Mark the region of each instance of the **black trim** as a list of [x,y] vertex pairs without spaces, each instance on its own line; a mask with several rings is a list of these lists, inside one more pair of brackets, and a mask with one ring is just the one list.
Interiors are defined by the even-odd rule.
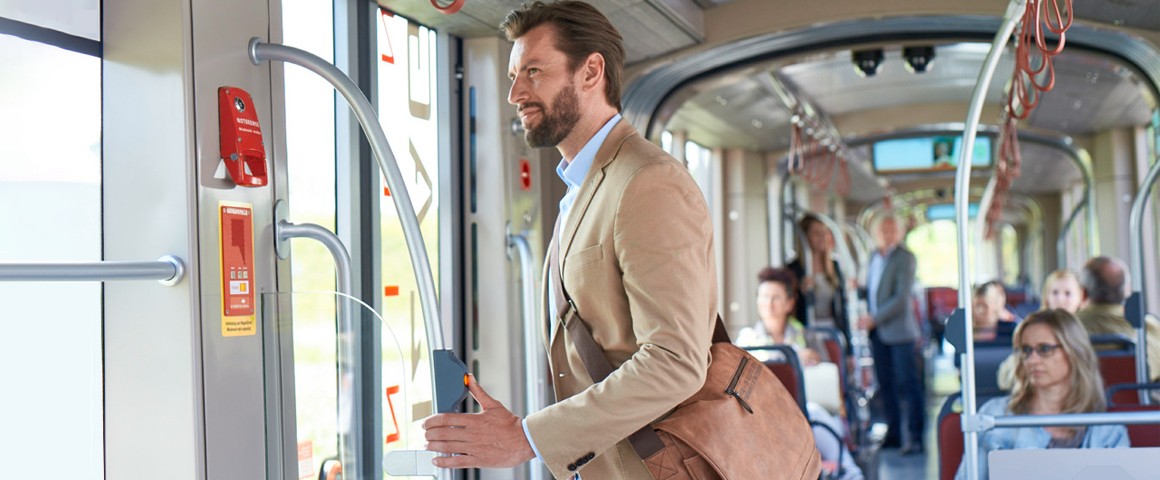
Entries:
[[11,35],[31,41],[50,45],[74,52],[99,58],[102,56],[102,42],[27,23],[7,18],[0,17],[0,34]]
[[[375,241],[376,227],[375,214],[381,188],[375,188],[376,180],[381,178],[366,132],[359,125],[358,162],[357,170],[359,182],[358,215],[359,229],[358,254],[356,258],[375,259],[375,252],[381,244]],[[382,391],[381,327],[376,319],[367,314],[360,327],[361,346],[362,400],[364,418],[373,411],[373,418],[379,418],[383,413]],[[376,100],[372,71],[377,47],[372,41],[377,23],[377,9],[371,1],[352,6],[356,12],[355,29],[356,41],[353,54],[356,74],[353,80],[373,106]],[[357,474],[359,478],[375,480],[383,478],[380,462],[383,457],[381,422],[370,421],[362,424],[363,451],[358,453],[359,458],[373,460],[359,462]],[[377,306],[382,294],[376,279],[377,266],[364,262],[360,277],[353,280],[359,283],[363,301],[368,305]]]

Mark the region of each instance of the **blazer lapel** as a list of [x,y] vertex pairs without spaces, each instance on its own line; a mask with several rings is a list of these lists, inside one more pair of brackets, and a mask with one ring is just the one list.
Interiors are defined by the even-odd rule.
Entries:
[[563,227],[562,242],[563,248],[560,253],[561,266],[561,273],[579,226],[582,222],[595,193],[604,177],[604,168],[614,160],[625,140],[638,132],[625,120],[621,119],[611,131],[597,152],[595,159],[580,190],[569,214],[568,224]]
[[542,318],[546,320],[542,324],[541,339],[544,345],[546,351],[548,351],[552,324],[556,321],[556,316],[554,312],[551,312],[551,300],[553,293],[549,281],[551,281],[550,277],[551,249],[557,248],[557,240],[554,236],[550,241],[542,270],[541,294],[542,302]]

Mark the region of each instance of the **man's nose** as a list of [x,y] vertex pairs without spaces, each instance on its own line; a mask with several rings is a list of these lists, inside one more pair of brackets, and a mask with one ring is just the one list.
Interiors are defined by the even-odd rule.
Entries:
[[508,103],[512,105],[518,105],[527,99],[526,88],[524,88],[524,84],[518,75],[512,82],[507,99]]

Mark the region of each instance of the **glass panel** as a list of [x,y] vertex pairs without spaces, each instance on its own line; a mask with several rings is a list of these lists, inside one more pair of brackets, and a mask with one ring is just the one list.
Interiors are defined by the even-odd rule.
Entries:
[[[293,295],[294,338],[296,417],[300,478],[316,478],[327,460],[338,458],[337,342],[336,329],[337,302],[334,293]],[[313,223],[335,231],[336,224],[334,90],[328,83],[306,69],[289,67],[285,70],[286,138],[289,199],[289,220],[296,223]],[[328,61],[333,61],[334,40],[332,2],[283,2],[283,43],[311,52]],[[292,241],[291,282],[298,291],[331,292],[336,288],[332,256],[321,243],[313,241]]]
[[[440,260],[438,254],[439,236],[438,219],[440,212],[438,179],[440,164],[438,155],[439,129],[439,110],[437,90],[436,31],[381,9],[377,21],[378,52],[374,60],[378,70],[378,102],[376,108],[392,151],[395,155],[419,223],[436,285],[439,285]],[[410,365],[407,381],[416,391],[407,407],[416,419],[431,414],[430,373],[426,367],[428,351],[421,304],[406,243],[396,209],[387,189],[380,187],[381,237],[381,280],[383,288],[382,316],[399,335],[399,341],[407,355],[403,360]],[[413,440],[421,442],[422,433],[416,429]],[[382,186],[382,174],[376,176]]]
[[[383,443],[385,451],[423,448],[422,430],[417,422],[427,415],[416,416],[411,405],[431,400],[430,383],[426,379],[420,384],[411,381],[416,366],[423,377],[429,377],[429,369],[426,364],[412,365],[403,349],[406,339],[397,336],[395,331],[369,306],[351,297],[331,291],[272,293],[262,295],[264,323],[270,325],[277,323],[280,309],[292,308],[293,364],[295,388],[295,422],[297,426],[299,461],[299,478],[317,478],[320,470],[333,468],[340,458],[341,444],[349,438],[351,424],[378,420],[382,425],[382,438],[362,440]],[[359,341],[340,332],[340,315],[350,311],[354,322],[377,322],[382,326],[380,368],[381,372],[383,413],[378,418],[352,419],[351,413],[355,373],[351,367],[348,340]],[[376,416],[374,412],[367,412],[368,417]]]
[[[0,175],[0,262],[29,261],[101,261],[101,82],[100,59],[0,34]],[[103,478],[102,330],[101,291],[100,283],[0,283],[0,318],[5,327],[0,339],[0,375],[5,393],[0,415],[0,453],[25,465],[51,466],[53,477],[82,479]],[[61,452],[67,452],[68,461],[62,461]]]
[[0,3],[0,17],[7,18],[94,40],[100,40],[100,0],[6,0]]
[[701,190],[705,198],[711,212],[715,211],[713,203],[714,192],[712,190],[713,183],[712,152],[711,150],[693,141],[686,141],[685,148],[686,163],[691,174]]

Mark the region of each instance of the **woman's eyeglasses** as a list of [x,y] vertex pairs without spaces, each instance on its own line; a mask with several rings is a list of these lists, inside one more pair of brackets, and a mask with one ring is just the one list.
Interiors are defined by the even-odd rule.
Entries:
[[1031,357],[1032,353],[1036,353],[1041,358],[1047,358],[1062,346],[1059,344],[1039,344],[1034,346],[1024,345],[1016,348],[1015,351],[1020,354],[1022,358],[1027,359]]

